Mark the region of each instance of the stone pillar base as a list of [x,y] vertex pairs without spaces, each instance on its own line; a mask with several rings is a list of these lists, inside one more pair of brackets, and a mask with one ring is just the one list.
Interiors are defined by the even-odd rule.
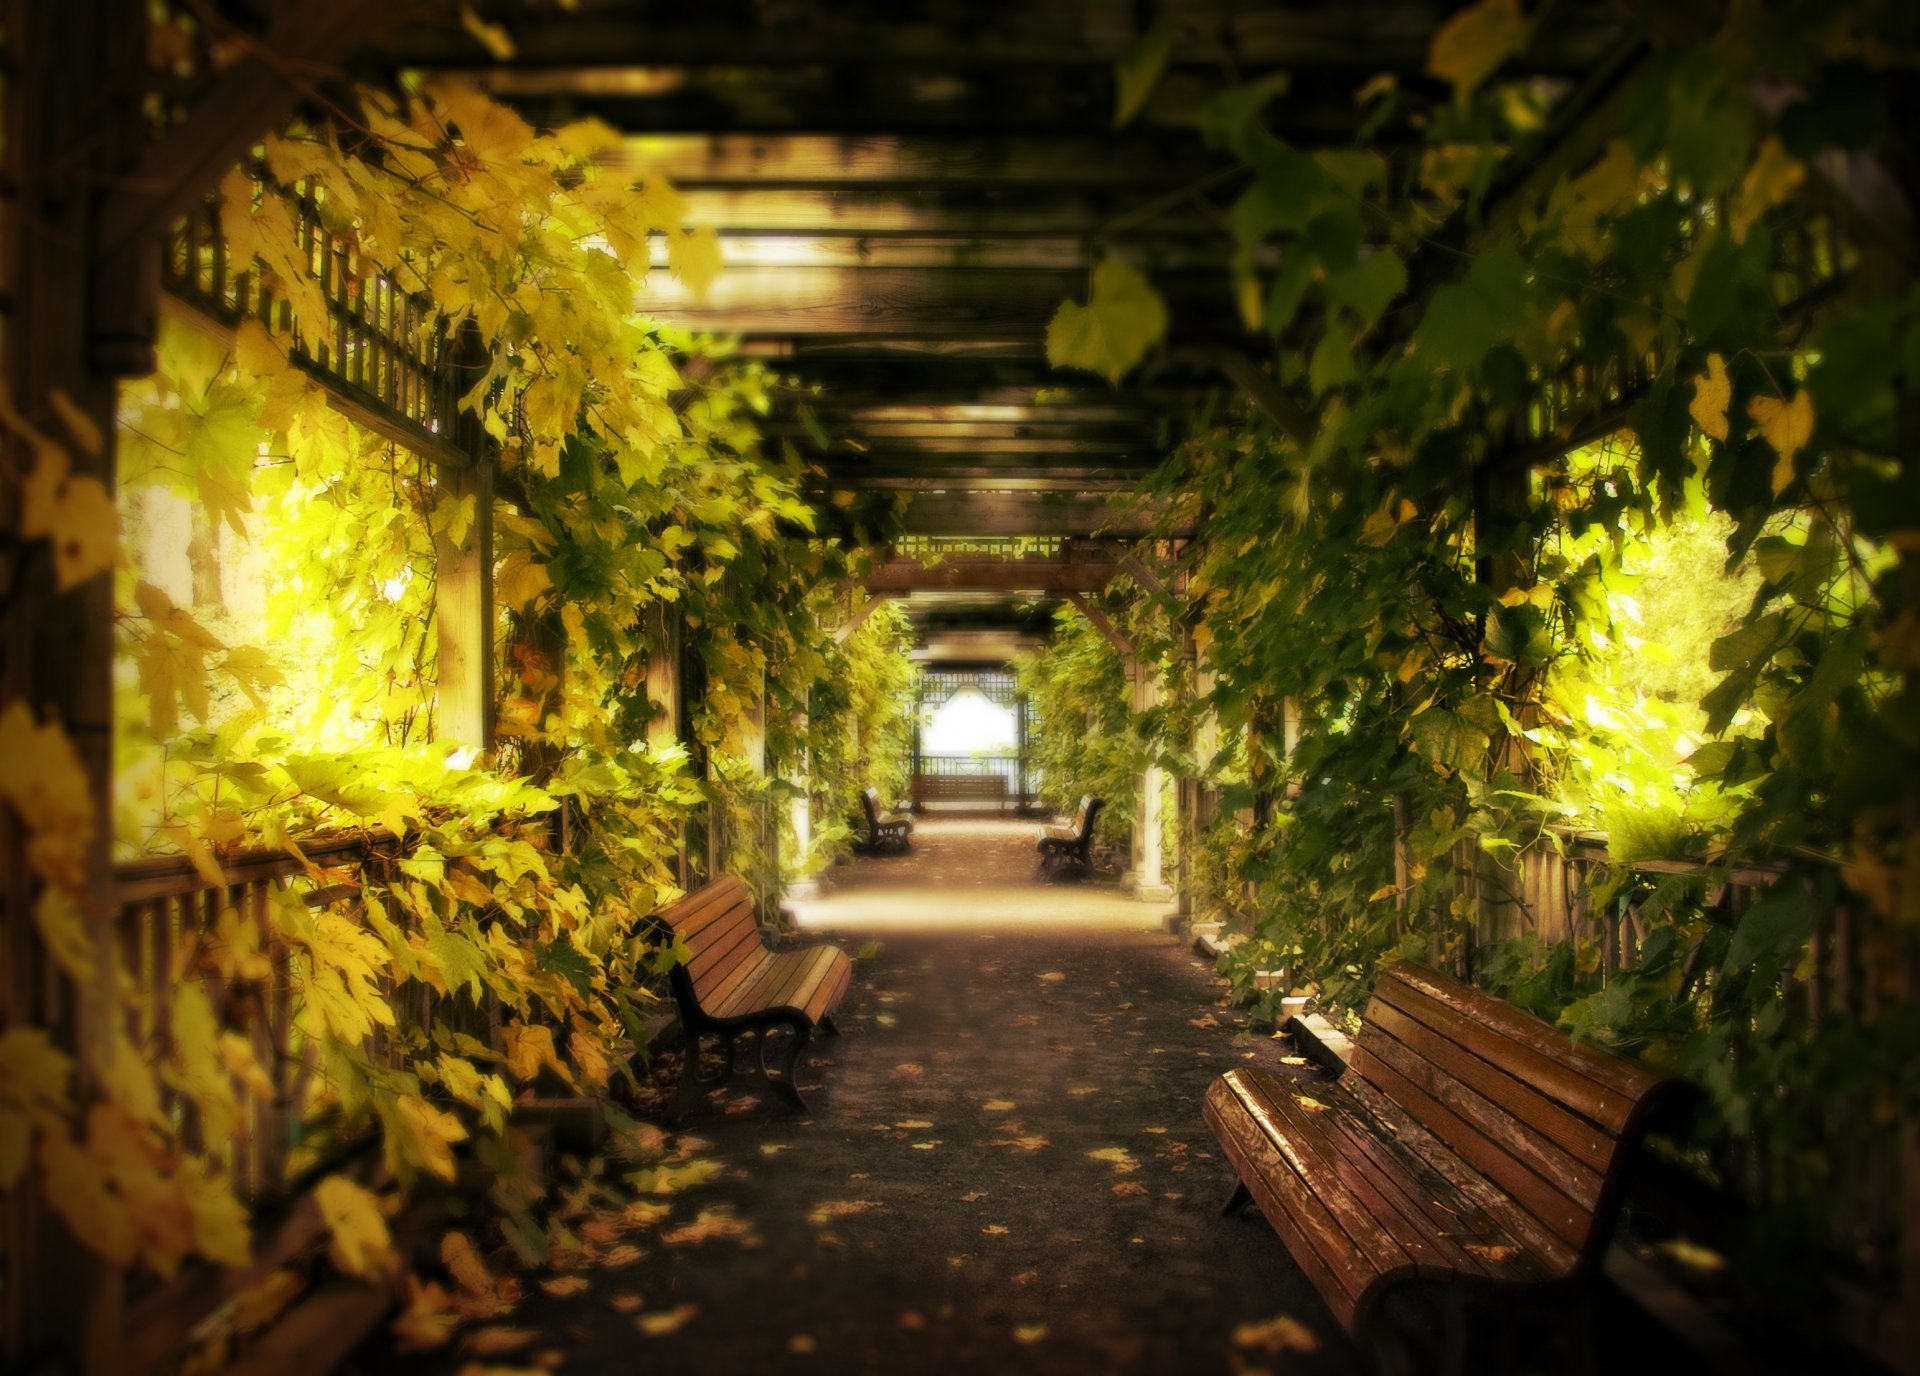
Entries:
[[787,885],[784,896],[788,901],[811,901],[822,897],[823,891],[818,879],[813,877],[806,877],[794,881]]
[[1140,901],[1162,903],[1171,901],[1176,895],[1173,887],[1164,883],[1148,883],[1135,879],[1126,885],[1131,896]]

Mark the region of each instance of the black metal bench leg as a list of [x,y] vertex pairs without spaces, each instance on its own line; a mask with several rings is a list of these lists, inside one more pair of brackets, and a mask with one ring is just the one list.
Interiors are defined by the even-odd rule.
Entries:
[[790,1024],[793,1032],[775,1077],[765,1064],[766,1042],[763,1034],[760,1049],[761,1068],[768,1088],[787,1103],[795,1112],[804,1113],[810,1111],[798,1092],[795,1080],[797,1065],[810,1038],[810,1027],[797,1021]]
[[700,1073],[700,1033],[687,1032],[685,1039],[684,1062],[679,1084],[669,1110],[669,1116],[676,1123],[683,1119],[704,1101],[712,1084],[702,1080]]
[[1250,1191],[1244,1182],[1237,1181],[1234,1191],[1221,1210],[1222,1217],[1232,1217],[1237,1215],[1253,1202]]
[[824,1035],[838,1036],[839,1032],[837,1025],[832,1016],[828,1014],[821,1017],[818,1021],[817,1025]]

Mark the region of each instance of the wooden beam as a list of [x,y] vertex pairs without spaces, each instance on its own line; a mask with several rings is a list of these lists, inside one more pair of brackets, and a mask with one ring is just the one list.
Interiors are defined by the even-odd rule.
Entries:
[[[1082,188],[1041,186],[968,188],[878,185],[823,188],[702,186],[683,188],[689,222],[738,233],[832,234],[858,241],[885,235],[967,235],[1006,238],[1031,235],[1086,236],[1096,234],[1120,217],[1139,210],[1139,197],[1124,187]],[[1138,236],[1172,244],[1185,240],[1218,242],[1218,223],[1185,202],[1156,217]]]
[[401,0],[332,0],[325,4],[296,4],[280,7],[267,33],[255,39],[236,33],[238,58],[192,106],[185,119],[146,150],[128,175],[104,196],[98,218],[97,243],[110,255],[142,239],[155,239],[216,184],[267,131],[287,117],[321,80],[338,75],[337,66],[380,21],[408,4]]
[[902,519],[907,534],[1000,536],[1049,535],[1076,537],[1103,535],[1126,537],[1145,535],[1150,528],[1150,515],[1138,502],[1074,492],[973,493],[917,492],[912,496]]
[[[918,70],[1077,65],[1097,71],[1131,51],[1149,21],[1133,6],[1107,4],[1032,5],[996,12],[990,24],[966,6],[892,8],[867,4],[756,7],[759,22],[737,22],[733,8],[711,14],[638,3],[504,14],[516,51],[508,65],[518,68],[637,66],[740,68],[872,65]],[[1181,35],[1174,65],[1206,71],[1227,63],[1244,70],[1278,67],[1335,72],[1356,82],[1383,71],[1424,73],[1433,34],[1454,7],[1441,0],[1374,0],[1338,6],[1291,3],[1220,3],[1216,0],[1161,0],[1149,13],[1174,21]],[[1620,24],[1607,6],[1583,6],[1557,15],[1525,57],[1529,71],[1581,71]],[[397,31],[387,44],[396,64],[474,69],[493,60],[473,35],[438,14]]]
[[[436,469],[436,479],[442,490],[436,521],[435,619],[438,641],[435,740],[486,753],[493,744],[495,693],[493,666],[493,487],[491,466],[468,463],[465,467]],[[472,498],[474,511],[463,541],[454,542],[445,524],[450,504]]]
[[821,470],[818,487],[857,492],[897,491],[935,493],[1069,493],[1073,494],[1128,493],[1137,489],[1147,470],[1120,472],[1037,469],[991,470],[919,466],[909,470],[860,468],[830,465]]
[[1136,662],[1136,651],[1131,641],[1115,626],[1102,608],[1084,593],[1076,591],[1068,593],[1068,598],[1108,641],[1132,670]]
[[1118,564],[1106,561],[1008,560],[1003,561],[955,559],[929,567],[911,559],[894,559],[875,567],[862,582],[869,592],[902,594],[925,590],[965,589],[1059,595],[1099,592],[1118,571]]
[[[895,340],[1008,338],[1036,350],[1043,346],[1045,328],[1061,302],[1086,296],[1086,270],[889,268],[745,265],[728,267],[699,299],[677,279],[653,273],[635,300],[636,312],[666,326],[721,333],[776,336],[823,335],[881,336]],[[1216,270],[1162,275],[1155,281],[1184,337],[1240,339],[1245,335]]]
[[993,186],[1007,184],[1055,188],[1125,187],[1136,194],[1182,186],[1220,162],[1191,133],[1109,132],[1096,136],[1017,135],[959,138],[793,134],[635,134],[605,159],[608,167],[636,177],[661,175],[679,186]]
[[870,593],[859,606],[853,610],[848,619],[832,632],[835,645],[844,645],[866,622],[881,604],[893,599],[894,593]]

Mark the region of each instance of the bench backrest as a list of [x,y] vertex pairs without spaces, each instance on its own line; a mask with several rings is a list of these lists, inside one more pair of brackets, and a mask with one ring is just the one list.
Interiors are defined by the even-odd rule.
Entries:
[[1105,800],[1088,794],[1083,799],[1075,823],[1074,828],[1079,849],[1083,855],[1089,851],[1094,830],[1099,814],[1105,805]]
[[1382,973],[1356,1042],[1350,1070],[1394,1102],[1521,1206],[1544,1231],[1578,1254],[1605,1246],[1605,1229],[1594,1224],[1608,1217],[1622,1151],[1636,1135],[1652,1096],[1670,1082],[1633,1063],[1574,1041],[1563,1032],[1501,1000],[1415,963],[1398,963]]
[[735,876],[724,876],[683,897],[662,914],[662,918],[690,950],[687,962],[672,971],[675,981],[684,980],[695,998],[702,1001],[738,966],[765,950],[756,919],[753,891]]
[[879,811],[877,790],[869,786],[861,793],[861,801],[869,832],[869,839],[877,838],[879,830]]

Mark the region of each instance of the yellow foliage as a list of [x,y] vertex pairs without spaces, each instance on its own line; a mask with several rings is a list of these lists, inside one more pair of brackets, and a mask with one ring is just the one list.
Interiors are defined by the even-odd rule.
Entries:
[[398,1265],[398,1257],[392,1250],[390,1233],[378,1198],[346,1176],[331,1175],[319,1183],[314,1196],[332,1236],[330,1255],[337,1266],[346,1273],[366,1279],[383,1279]]

